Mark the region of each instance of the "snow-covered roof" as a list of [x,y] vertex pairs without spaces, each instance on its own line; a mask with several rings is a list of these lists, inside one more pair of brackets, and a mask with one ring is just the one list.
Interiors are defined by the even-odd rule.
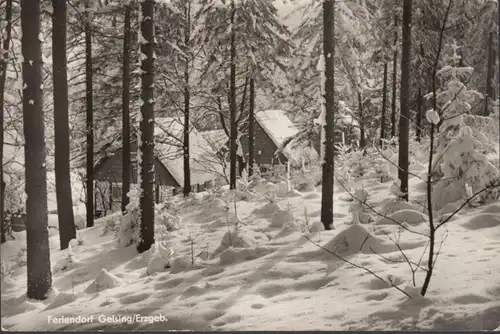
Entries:
[[[164,117],[160,118],[155,118],[155,151],[157,158],[161,161],[171,174],[179,185],[184,185],[184,168],[182,152],[183,126],[183,118]],[[216,154],[210,145],[197,129],[191,126],[190,133],[190,153],[191,185],[199,184],[216,179],[224,173],[223,169],[218,160]]]
[[[256,120],[278,148],[282,147],[285,141],[299,134],[299,130],[293,123],[283,110],[275,109],[273,110],[267,110],[261,111],[255,114],[255,118]],[[286,154],[291,155],[292,159],[299,160],[301,156],[307,155],[311,157],[318,154],[313,148],[299,147],[295,146],[292,148],[287,147],[283,152]]]
[[214,150],[218,151],[227,143],[228,139],[227,135],[223,129],[218,129],[220,130],[210,130],[201,132],[201,133],[205,138]]

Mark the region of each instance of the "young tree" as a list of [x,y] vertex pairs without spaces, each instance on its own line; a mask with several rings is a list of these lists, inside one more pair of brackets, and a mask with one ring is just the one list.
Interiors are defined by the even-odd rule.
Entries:
[[[184,182],[183,193],[186,198],[191,191],[191,179],[190,156],[190,102],[191,98],[190,83],[190,69],[191,63],[186,54],[186,58],[184,66],[184,109],[183,150]],[[185,4],[184,14],[185,18],[184,37],[184,45],[186,50],[190,50],[191,38],[191,1],[187,1]]]
[[4,223],[4,202],[5,204],[4,195],[5,195],[4,191],[5,187],[4,183],[3,160],[4,132],[4,99],[8,60],[12,27],[12,4],[13,0],[7,0],[5,8],[5,19],[6,25],[4,34],[4,38],[2,42],[2,49],[0,52],[0,125],[0,189],[0,229],[1,227],[0,236],[1,240],[0,243],[6,242],[5,228]]
[[379,145],[382,145],[382,142],[385,138],[386,116],[387,93],[387,91],[388,63],[384,62],[383,82],[382,103],[381,119],[380,130],[380,138]]
[[130,190],[130,174],[131,176],[130,165],[131,160],[130,157],[130,53],[131,31],[131,12],[132,8],[130,3],[125,4],[124,25],[123,60],[122,67],[123,74],[122,85],[122,129],[123,137],[122,141],[123,145],[122,166],[122,193],[121,210],[124,214],[129,201],[128,194]]
[[324,158],[322,176],[321,220],[326,230],[332,229],[333,221],[333,206],[334,184],[334,159],[333,140],[335,100],[334,99],[335,94],[334,67],[335,46],[334,42],[335,34],[334,26],[335,14],[335,0],[324,0],[323,5],[323,49],[324,71],[324,95],[325,125],[323,125],[325,130],[324,154]]
[[155,180],[154,157],[154,77],[154,47],[155,43],[154,38],[154,0],[144,0],[141,4],[141,8],[140,23],[141,24],[139,41],[141,50],[140,64],[141,62],[141,106],[140,139],[138,156],[141,182],[140,187],[140,239],[137,249],[139,253],[147,251],[155,241],[154,236],[154,184]]
[[68,248],[70,240],[76,238],[76,230],[74,221],[70,171],[69,122],[68,114],[69,110],[67,77],[66,42],[66,0],[52,0],[53,11],[52,18],[52,40],[53,74],[54,118],[55,144],[55,167],[56,187],[57,207],[59,226],[60,244],[61,250]]
[[396,107],[397,85],[397,69],[398,61],[397,63],[398,54],[398,50],[397,46],[398,40],[398,18],[397,13],[394,17],[394,25],[395,29],[394,36],[393,65],[392,82],[392,91],[391,114],[391,137],[396,137]]
[[88,1],[85,4],[85,58],[85,64],[86,116],[86,212],[86,226],[90,227],[94,226],[94,177],[93,173],[94,165],[94,143],[93,98],[93,69],[92,46],[92,19],[90,11],[91,11]]
[[236,102],[236,40],[235,17],[236,12],[234,0],[231,0],[230,17],[230,30],[231,28],[230,37],[230,89],[229,93],[230,105],[230,189],[236,189],[236,174],[237,170],[236,166],[237,162],[237,128],[236,115],[237,111]]
[[250,81],[250,96],[249,107],[248,130],[248,140],[249,146],[248,169],[248,175],[252,177],[254,170],[254,127],[255,119],[254,115],[255,109],[255,80],[253,76],[251,76]]
[[486,87],[486,91],[484,111],[483,112],[483,116],[489,116],[491,111],[490,102],[494,100],[494,88],[493,84],[494,70],[494,32],[490,31],[488,35],[488,60],[487,64]]
[[401,91],[400,92],[400,111],[401,113],[399,123],[399,150],[398,175],[400,182],[400,189],[404,200],[408,201],[408,179],[409,157],[409,130],[410,108],[410,87],[409,83],[410,79],[411,41],[411,32],[412,6],[413,0],[404,0],[403,5],[403,30],[402,53]]
[[27,196],[26,205],[27,271],[27,297],[39,300],[45,300],[52,284],[49,240],[48,235],[47,186],[45,160],[46,145],[45,145],[42,100],[42,59],[40,33],[41,31],[40,0],[21,0],[21,7],[22,53],[23,57],[22,68],[24,86],[23,93],[23,121],[25,144],[25,167],[26,189]]

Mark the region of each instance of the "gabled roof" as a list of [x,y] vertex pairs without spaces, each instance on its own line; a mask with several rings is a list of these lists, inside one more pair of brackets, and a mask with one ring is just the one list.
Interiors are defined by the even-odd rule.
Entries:
[[[299,134],[299,130],[285,113],[285,111],[276,109],[274,110],[267,110],[261,111],[255,114],[255,119],[263,129],[276,146],[277,148],[281,148],[285,141]],[[283,151],[284,153],[297,161],[302,157],[307,156],[314,158],[319,155],[313,148],[307,147],[291,147],[287,146]]]
[[[155,120],[155,154],[168,170],[177,182],[182,186],[184,183],[184,166],[182,153],[183,137],[183,117],[176,118],[172,117],[157,117]],[[212,147],[196,128],[192,126],[190,130],[190,153],[191,185],[199,184],[216,179],[219,176],[224,175],[224,171]]]
[[201,132],[201,133],[214,150],[218,152],[221,148],[222,149],[224,145],[226,145],[229,139],[223,129],[219,129],[221,130],[210,130]]

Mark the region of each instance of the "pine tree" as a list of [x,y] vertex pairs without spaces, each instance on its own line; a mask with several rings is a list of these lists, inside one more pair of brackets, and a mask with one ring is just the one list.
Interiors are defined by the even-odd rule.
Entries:
[[0,120],[0,193],[0,243],[6,242],[5,228],[4,224],[5,214],[4,216],[5,188],[3,165],[4,125],[4,99],[7,71],[7,67],[9,56],[9,52],[12,27],[12,4],[13,0],[7,0],[5,7],[5,20],[6,24],[4,38],[2,41],[2,49],[0,52],[0,113],[1,111]]
[[90,227],[94,226],[94,143],[94,135],[93,82],[93,68],[92,45],[92,20],[91,9],[87,2],[85,2],[85,20],[84,24],[85,28],[85,83],[86,125],[86,226]]
[[123,75],[122,84],[122,131],[123,135],[122,144],[123,148],[122,149],[123,154],[122,159],[122,194],[121,209],[123,213],[125,213],[129,200],[128,194],[130,190],[130,180],[131,172],[130,168],[131,164],[130,139],[130,53],[131,31],[131,17],[132,5],[129,3],[125,5],[123,43],[123,48],[122,71]]
[[52,0],[53,9],[52,22],[52,45],[53,67],[54,122],[55,134],[55,165],[57,208],[59,225],[60,243],[61,250],[68,248],[70,240],[76,238],[76,230],[74,221],[70,171],[69,125],[68,114],[69,110],[68,95],[67,73],[66,46],[66,0]]
[[27,199],[26,204],[27,273],[27,297],[39,300],[45,300],[52,284],[49,240],[48,233],[47,186],[46,176],[45,157],[46,148],[45,144],[42,99],[42,64],[41,41],[39,37],[41,28],[40,5],[40,0],[21,0],[21,7],[22,51],[23,57],[22,72],[25,85],[23,92],[23,120],[25,143],[25,170]]
[[141,27],[139,41],[141,49],[141,96],[142,104],[141,108],[140,137],[139,149],[140,157],[139,165],[140,171],[140,239],[137,249],[139,253],[146,251],[155,243],[154,234],[154,184],[155,180],[154,157],[154,64],[154,47],[155,43],[154,38],[154,0],[144,0],[141,4],[141,10],[140,23]]

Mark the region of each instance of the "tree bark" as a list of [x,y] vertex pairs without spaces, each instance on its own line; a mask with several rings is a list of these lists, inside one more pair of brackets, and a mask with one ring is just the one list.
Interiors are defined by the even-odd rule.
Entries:
[[4,97],[6,80],[8,60],[12,28],[12,0],[6,0],[5,17],[5,21],[6,23],[4,40],[2,42],[2,50],[0,56],[0,110],[1,114],[0,121],[0,184],[1,188],[0,201],[0,243],[6,242],[6,234],[4,223],[4,205],[5,201],[4,196],[4,190],[5,188],[3,170],[3,157],[4,135]]
[[[500,41],[497,40],[497,48],[498,48],[497,52],[498,62],[497,66],[498,73],[497,78],[499,91],[500,89]],[[497,35],[500,39],[500,5],[497,1],[497,30],[498,28]],[[500,146],[500,109],[499,112],[499,116],[498,114],[499,122],[499,136],[498,140],[499,148]],[[500,149],[499,151],[499,165],[498,167],[500,171]],[[500,97],[500,90],[499,92],[499,99]]]
[[422,129],[423,123],[422,125],[423,115],[423,99],[422,88],[419,87],[418,91],[417,100],[417,105],[416,126],[416,140],[417,142],[421,142],[422,136]]
[[321,220],[326,230],[330,230],[333,226],[333,206],[334,184],[334,113],[335,109],[334,92],[335,87],[334,76],[334,60],[335,48],[334,39],[335,33],[334,26],[335,0],[323,0],[323,52],[325,59],[325,85],[324,89],[325,109],[325,139],[324,160],[322,168],[322,190],[321,213]]
[[85,21],[85,65],[86,87],[86,167],[86,226],[90,227],[94,226],[94,177],[93,173],[94,163],[94,139],[93,116],[93,74],[92,51],[92,35],[91,16],[88,8],[86,8]]
[[409,98],[410,100],[410,78],[411,44],[412,0],[404,0],[403,5],[403,29],[402,52],[402,63],[401,80],[400,103],[399,136],[399,169],[398,175],[401,182],[400,189],[403,194],[402,198],[408,202],[408,178],[409,156],[409,129],[410,107]]
[[231,11],[230,16],[231,32],[230,41],[231,39],[230,52],[230,127],[230,189],[236,189],[237,161],[237,132],[236,113],[237,113],[236,96],[236,31],[234,26],[235,22],[235,0],[231,0]]
[[493,83],[493,79],[494,73],[493,75],[494,65],[494,50],[493,46],[494,40],[494,33],[490,31],[489,35],[488,50],[487,75],[486,80],[486,91],[485,104],[483,114],[483,116],[490,116],[490,107],[489,102],[493,100],[494,90]]
[[384,64],[383,84],[382,101],[382,112],[381,116],[380,135],[380,139],[379,144],[381,147],[385,138],[386,117],[387,99],[387,89],[388,65],[386,61]]
[[398,52],[397,48],[398,32],[398,17],[399,16],[395,15],[394,20],[395,31],[394,42],[393,62],[392,85],[392,92],[391,115],[391,137],[396,137],[396,108],[397,86],[397,64]]
[[191,22],[190,17],[191,14],[189,1],[186,5],[185,13],[186,19],[186,24],[184,40],[186,57],[185,61],[184,76],[184,114],[183,145],[184,153],[183,151],[184,174],[184,184],[183,193],[186,198],[191,193],[191,182],[190,159],[190,86],[190,77],[189,72],[190,62],[187,56],[189,52],[190,38],[191,31],[190,26]]
[[248,175],[252,177],[254,170],[253,171],[254,164],[254,123],[255,101],[255,84],[253,74],[250,80],[250,94],[249,109],[248,132],[249,147],[248,170]]
[[122,189],[121,210],[123,214],[125,214],[127,205],[129,204],[129,199],[128,194],[130,190],[131,163],[130,154],[130,52],[131,30],[131,4],[125,5],[124,30],[123,59],[122,100],[122,130],[123,134],[122,173]]
[[141,237],[137,249],[139,253],[149,250],[151,246],[155,241],[154,234],[154,186],[155,182],[154,159],[154,62],[154,0],[146,0],[141,3],[142,16],[141,27],[141,33],[145,41],[141,46],[141,53],[145,56],[141,63],[141,83],[142,81],[141,94],[142,104],[141,109],[142,119],[140,124],[141,136],[141,144],[142,160],[140,165],[141,181],[141,193],[140,200],[141,220],[140,231]]
[[44,134],[44,122],[42,94],[42,61],[41,42],[38,37],[41,31],[40,0],[21,0],[22,56],[23,54],[22,71],[23,81],[25,85],[23,92],[23,123],[25,142],[25,170],[27,199],[26,204],[27,269],[27,297],[38,300],[45,300],[51,288],[52,283],[48,227],[47,190],[45,155],[46,150]]
[[358,98],[359,118],[360,134],[360,138],[359,145],[361,150],[365,149],[366,143],[366,138],[364,122],[363,107],[362,101],[362,97],[360,92],[358,92]]
[[67,13],[66,4],[66,0],[52,0],[53,9],[52,22],[52,41],[53,75],[54,117],[55,143],[55,169],[57,209],[61,250],[68,248],[70,240],[76,238],[76,230],[74,220],[70,170],[69,119],[68,111],[69,111],[67,75],[66,42],[66,17]]

